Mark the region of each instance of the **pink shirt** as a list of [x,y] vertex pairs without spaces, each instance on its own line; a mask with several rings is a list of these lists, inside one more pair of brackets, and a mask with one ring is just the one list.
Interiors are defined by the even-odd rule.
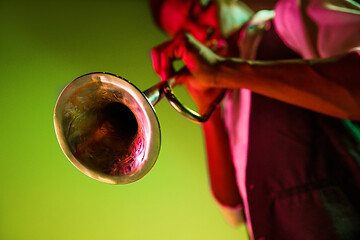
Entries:
[[[300,55],[305,59],[320,58],[325,58],[352,51],[360,52],[360,6],[349,1],[333,0],[328,1],[322,0],[301,1],[299,0],[281,0],[276,4],[275,11],[261,11],[255,14],[253,18],[242,31],[238,42],[240,51],[240,58],[247,59],[254,59],[256,54],[258,44],[261,39],[261,32],[269,26],[269,20],[273,19],[274,26],[279,36],[287,46]],[[251,107],[251,92],[247,89],[236,89],[229,91],[223,102],[223,113],[224,121],[228,134],[239,191],[243,200],[243,207],[247,222],[250,237],[253,238],[249,207],[247,199],[246,182],[246,172],[248,152],[249,123]]]

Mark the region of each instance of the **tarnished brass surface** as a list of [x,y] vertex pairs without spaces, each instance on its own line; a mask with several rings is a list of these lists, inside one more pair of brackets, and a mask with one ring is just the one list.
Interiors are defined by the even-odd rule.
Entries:
[[174,78],[160,83],[142,92],[125,79],[108,73],[91,73],[82,76],[71,82],[62,92],[59,97],[55,108],[54,117],[55,128],[58,140],[63,151],[74,166],[87,175],[102,182],[114,184],[124,184],[133,182],[141,178],[148,173],[156,161],[160,148],[160,126],[153,107],[164,95],[174,108],[189,120],[196,122],[203,122],[208,119],[223,95],[219,95],[206,113],[201,115],[185,106],[177,99],[172,90],[172,85],[176,84]]
[[100,181],[116,184],[122,184],[135,181],[142,177],[151,169],[155,162],[160,148],[160,130],[158,121],[152,105],[139,90],[126,80],[110,74],[98,73],[91,73],[83,76],[75,80],[67,86],[61,94],[56,105],[54,118],[56,131],[61,147],[71,162],[84,173]]

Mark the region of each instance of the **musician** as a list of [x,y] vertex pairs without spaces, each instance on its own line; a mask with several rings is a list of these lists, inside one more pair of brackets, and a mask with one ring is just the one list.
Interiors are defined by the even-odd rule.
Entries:
[[178,77],[178,81],[186,86],[201,112],[205,112],[209,104],[224,89],[228,89],[220,106],[208,121],[202,125],[206,144],[211,188],[214,197],[230,223],[236,225],[245,222],[251,239],[301,240],[306,239],[360,239],[360,129],[358,123],[360,117],[360,8],[358,3],[350,0],[287,0],[272,1],[200,0],[151,0],[151,8],[156,24],[170,36],[170,40],[153,49],[152,56],[155,72],[164,80],[176,74],[172,66],[174,60],[182,58],[189,72]]

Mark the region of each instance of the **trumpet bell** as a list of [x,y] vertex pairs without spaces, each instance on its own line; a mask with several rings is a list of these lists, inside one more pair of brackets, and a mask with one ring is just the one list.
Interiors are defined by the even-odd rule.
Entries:
[[139,89],[128,81],[120,77],[106,73],[90,73],[77,78],[64,88],[57,101],[54,113],[54,121],[57,138],[63,151],[72,164],[82,172],[95,179],[109,184],[127,184],[138,180],[148,173],[155,163],[160,150],[160,126],[153,105]]

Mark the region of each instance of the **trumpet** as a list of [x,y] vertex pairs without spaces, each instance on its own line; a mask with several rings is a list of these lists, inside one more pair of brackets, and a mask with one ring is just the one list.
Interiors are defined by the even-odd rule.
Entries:
[[79,170],[93,179],[110,184],[127,184],[138,180],[147,174],[155,164],[160,151],[161,140],[160,125],[154,108],[155,104],[165,96],[173,107],[189,120],[199,123],[206,121],[222,98],[224,92],[213,102],[206,113],[202,115],[183,105],[174,94],[172,88],[177,80],[173,78],[159,83],[142,92],[128,80],[110,73],[96,72],[86,74],[75,79],[64,88],[57,100],[54,112],[54,125],[57,138],[62,150],[73,165]]

